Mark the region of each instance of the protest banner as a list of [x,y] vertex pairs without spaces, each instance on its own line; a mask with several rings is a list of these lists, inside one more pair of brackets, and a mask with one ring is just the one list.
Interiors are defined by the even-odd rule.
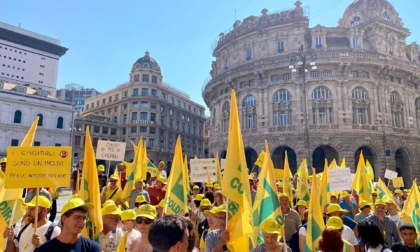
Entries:
[[224,171],[226,160],[227,159],[219,159],[221,160],[220,165],[221,172],[222,171]]
[[394,171],[387,169],[385,171],[384,177],[388,179],[389,179],[393,180],[391,179],[396,178],[398,177],[398,173]]
[[275,168],[274,169],[274,177],[276,181],[279,180],[283,180],[284,175],[284,171],[283,169]]
[[50,147],[15,147],[9,146],[7,152],[8,161],[5,176],[5,188],[30,188],[53,187],[68,187],[70,183],[71,157],[72,150],[70,146]]
[[216,163],[215,159],[191,159],[190,162],[191,171],[190,172],[191,181],[194,182],[209,182],[207,177],[210,177],[211,182],[217,181],[217,176]]
[[126,143],[124,142],[117,142],[102,140],[98,140],[96,151],[96,158],[99,159],[113,161],[124,161],[125,152],[126,148]]
[[350,168],[341,168],[339,169],[332,169],[328,171],[329,183],[330,187],[330,191],[351,190],[351,186],[352,178],[350,170]]
[[396,188],[403,188],[404,186],[404,182],[402,177],[397,177],[392,179],[393,187]]

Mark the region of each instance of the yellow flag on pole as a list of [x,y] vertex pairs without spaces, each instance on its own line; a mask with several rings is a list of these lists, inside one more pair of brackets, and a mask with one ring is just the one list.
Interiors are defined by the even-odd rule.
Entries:
[[359,201],[365,200],[368,202],[372,201],[371,200],[371,195],[368,176],[367,175],[365,162],[364,157],[362,152],[360,152],[359,160],[358,163],[356,173],[351,185],[351,188],[355,190],[359,195]]
[[183,160],[182,148],[181,144],[181,140],[180,136],[178,136],[172,163],[170,175],[168,179],[167,190],[165,200],[164,212],[166,215],[173,214],[183,214],[188,212],[188,208],[187,187],[185,175],[186,177],[189,174],[185,174]]
[[[284,171],[283,176],[284,174],[283,181],[283,193],[287,194],[289,198],[289,199],[293,199],[293,191],[292,177],[289,175],[291,174],[288,159],[288,155],[286,150],[285,152],[284,167]],[[290,200],[291,207],[293,207],[293,200]]]
[[[0,230],[5,230],[5,228],[11,224],[15,224],[16,223],[23,217],[25,210],[25,205],[22,199],[17,199],[19,200],[9,200],[0,202]],[[0,235],[0,251],[2,251],[3,245],[5,242],[5,238],[4,240],[3,235]],[[12,215],[13,209],[15,202],[16,201],[17,201],[15,211],[13,217]],[[13,218],[13,220],[10,219]]]
[[248,170],[246,162],[242,138],[241,129],[239,121],[235,91],[232,88],[231,96],[230,119],[229,125],[228,142],[226,162],[222,183],[223,193],[227,198],[228,214],[227,219],[227,230],[229,233],[229,241],[227,246],[230,251],[249,251],[249,236],[253,234],[253,224],[251,212],[251,194],[248,179]]
[[[308,177],[307,168],[307,163],[306,159],[303,159],[301,166],[302,166],[301,171],[300,177],[299,177],[297,185],[297,194],[298,198],[307,202],[309,201],[309,194]],[[289,199],[293,199],[293,195],[292,197]]]
[[265,153],[266,152],[262,151],[261,152],[258,157],[255,163],[255,165],[259,165],[257,166],[262,167],[264,161]]
[[[134,157],[133,161],[129,167],[128,166],[127,172],[128,176],[126,178],[126,183],[121,195],[121,201],[124,202],[129,201],[131,192],[134,188],[135,181],[136,177],[140,177],[136,174],[141,173],[141,166],[142,162],[141,147],[137,149],[137,153],[136,151]],[[141,146],[142,143],[139,140],[139,145],[137,146]]]
[[[416,179],[414,179],[409,195],[405,202],[404,207],[401,214],[401,218],[408,222],[413,224],[415,227],[418,234],[420,231],[420,204],[419,206],[420,198],[420,193],[418,188]],[[416,242],[420,242],[420,237],[418,237],[418,241]]]
[[327,159],[324,166],[324,170],[322,174],[320,189],[320,203],[322,208],[324,208],[327,203],[328,203],[331,195],[331,189],[330,191],[328,168]]
[[82,183],[80,187],[79,197],[86,203],[91,203],[96,207],[89,211],[89,218],[82,233],[85,237],[90,239],[95,240],[103,228],[102,216],[100,208],[101,204],[98,178],[96,164],[96,159],[94,151],[92,144],[89,127],[87,125],[86,130],[85,146],[84,157],[84,163],[82,175]]
[[342,161],[340,165],[340,168],[346,168],[347,167],[346,164],[346,158],[344,157],[343,156]]
[[[323,229],[324,231],[325,226],[323,218],[323,210],[320,205],[319,196],[318,190],[311,190],[311,195],[308,208],[308,212],[307,231],[305,247],[305,252],[310,252],[319,250],[318,242],[322,235]],[[315,175],[316,173],[315,169],[313,169],[312,184],[312,188],[318,188],[318,183],[317,179]]]
[[[268,218],[276,220],[281,227],[284,223],[282,216],[276,183],[274,176],[274,167],[272,163],[267,141],[265,139],[266,153],[260,173],[258,177],[259,181],[255,198],[252,211],[253,213],[253,218],[254,238],[258,243],[262,243],[263,241],[260,230],[261,228],[261,224]],[[280,229],[281,235],[283,235],[282,233],[283,229]]]

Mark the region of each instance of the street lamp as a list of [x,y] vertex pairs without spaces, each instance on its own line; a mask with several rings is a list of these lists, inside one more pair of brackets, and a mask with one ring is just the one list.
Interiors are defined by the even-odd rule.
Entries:
[[[310,148],[309,132],[308,123],[307,101],[306,86],[306,76],[309,67],[312,70],[316,70],[317,68],[315,61],[317,57],[315,50],[311,48],[305,51],[304,50],[303,45],[301,45],[297,52],[291,52],[289,56],[290,64],[289,68],[293,73],[297,72],[299,77],[303,80],[303,87],[302,91],[303,95],[303,101],[304,123],[304,143],[306,147],[307,155],[307,164],[312,168],[312,162]],[[309,60],[309,66],[306,65]]]

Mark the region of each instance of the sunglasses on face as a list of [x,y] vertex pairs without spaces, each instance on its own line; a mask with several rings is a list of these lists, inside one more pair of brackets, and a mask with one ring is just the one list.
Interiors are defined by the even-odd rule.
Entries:
[[136,223],[138,224],[142,224],[143,222],[147,225],[149,225],[153,220],[146,218],[137,217],[136,219]]

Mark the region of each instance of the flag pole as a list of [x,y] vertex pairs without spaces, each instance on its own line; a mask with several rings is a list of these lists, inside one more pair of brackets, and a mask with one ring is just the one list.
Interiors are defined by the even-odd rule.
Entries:
[[39,197],[39,188],[34,189],[36,190],[36,196],[35,194],[36,199],[35,214],[34,230],[34,234],[36,234],[38,225],[38,215],[39,211],[38,207],[39,201],[38,203]]

